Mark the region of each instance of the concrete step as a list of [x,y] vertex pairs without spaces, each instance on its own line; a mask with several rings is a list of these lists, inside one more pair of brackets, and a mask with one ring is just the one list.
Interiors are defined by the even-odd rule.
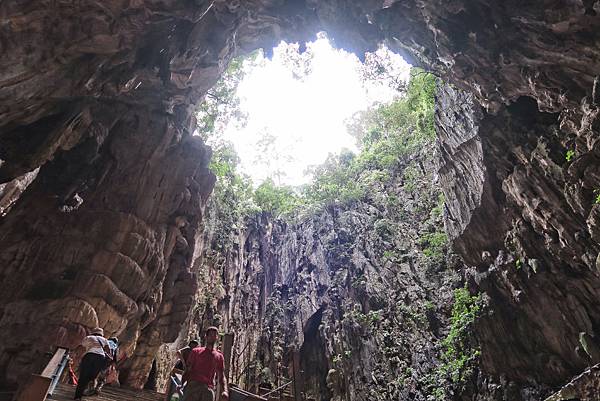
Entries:
[[[89,396],[83,398],[84,400],[95,401],[164,401],[165,396],[166,395],[146,390],[139,390],[106,386],[105,386],[99,395]],[[67,384],[59,384],[55,390],[52,396],[49,400],[58,401],[68,401],[73,400],[75,389],[75,387]]]

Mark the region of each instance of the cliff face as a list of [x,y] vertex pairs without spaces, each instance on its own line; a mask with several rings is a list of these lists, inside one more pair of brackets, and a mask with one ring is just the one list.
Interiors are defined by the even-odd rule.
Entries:
[[[453,289],[462,285],[455,269],[460,265],[456,257],[449,255],[444,241],[426,240],[443,232],[441,195],[434,180],[433,144],[428,144],[421,152],[402,163],[389,182],[374,189],[367,197],[345,205],[331,206],[297,223],[286,223],[263,213],[238,224],[238,228],[225,227],[208,218],[204,252],[196,262],[204,288],[200,288],[200,300],[193,330],[199,331],[208,325],[220,324],[226,332],[234,332],[235,339],[231,373],[232,381],[254,388],[259,384],[276,387],[291,378],[294,352],[298,353],[303,386],[308,396],[318,400],[378,400],[401,399],[425,400],[437,384],[436,369],[440,363],[441,341],[447,333]],[[210,217],[220,206],[210,202],[208,212]]]
[[[190,269],[204,205],[215,181],[207,166],[211,151],[189,133],[196,127],[191,111],[239,48],[258,46],[257,37],[278,40],[271,30],[288,23],[283,9],[281,19],[257,13],[266,7],[261,4],[239,4],[174,1],[163,2],[125,1],[96,3],[92,1],[68,3],[9,1],[0,5],[3,29],[0,39],[0,151],[1,212],[0,247],[2,289],[0,297],[0,337],[7,340],[0,345],[0,377],[3,384],[14,385],[20,375],[36,370],[36,364],[43,363],[42,355],[56,345],[75,346],[92,326],[103,325],[108,335],[120,336],[131,358],[124,376],[128,385],[142,385],[158,345],[175,339],[191,308],[196,284]],[[31,172],[40,170],[33,182]]]
[[[576,132],[565,130],[565,115],[539,112],[533,99],[522,98],[495,115],[487,114],[474,105],[471,97],[445,86],[438,109],[439,124],[455,128],[440,131],[443,159],[440,175],[448,202],[448,227],[457,251],[473,268],[469,273],[473,282],[491,297],[490,313],[477,326],[482,348],[482,363],[485,371],[523,382],[539,382],[556,385],[598,360],[596,338],[598,315],[590,305],[594,304],[599,283],[596,263],[598,252],[595,191],[598,187],[597,166],[594,148],[596,134],[586,124]],[[595,108],[584,99],[582,113],[590,124],[594,124]],[[581,335],[589,338],[590,350],[585,351]]]
[[[526,3],[518,1],[332,1],[278,2],[190,1],[26,2],[13,0],[0,3],[0,157],[1,207],[0,248],[2,288],[0,301],[0,373],[3,383],[14,383],[18,375],[31,371],[40,355],[56,344],[74,345],[89,327],[99,324],[124,338],[132,356],[128,382],[139,386],[157,345],[175,338],[195,293],[190,271],[202,209],[215,180],[206,168],[209,151],[189,133],[194,127],[192,109],[235,53],[273,44],[281,38],[306,40],[321,28],[329,32],[338,45],[361,53],[382,40],[472,95],[445,90],[447,108],[439,111],[444,158],[441,173],[449,211],[448,226],[461,256],[473,267],[471,283],[489,294],[493,311],[478,327],[485,370],[523,381],[563,382],[598,356],[580,343],[578,332],[592,344],[597,330],[597,260],[600,232],[595,190],[600,188],[598,169],[598,70],[598,3],[593,1],[548,0]],[[38,167],[39,173],[23,192],[24,184]],[[305,309],[313,315],[318,306]]]
[[[62,181],[70,173],[94,175],[94,170],[73,162],[72,158],[80,155],[78,148],[66,155],[56,155],[54,160],[44,168],[4,219],[0,244],[3,266],[1,277],[3,282],[1,324],[4,339],[1,350],[3,370],[9,381],[36,362],[43,362],[43,353],[55,344],[75,348],[88,328],[99,325],[109,333],[121,336],[130,355],[135,351],[144,367],[136,367],[137,358],[130,361],[143,380],[147,364],[151,361],[156,348],[166,339],[174,339],[191,306],[196,287],[193,276],[187,268],[192,258],[196,231],[201,221],[203,205],[215,178],[206,168],[210,152],[199,142],[190,140],[169,150],[157,152],[157,147],[177,131],[169,128],[165,136],[154,141],[141,135],[146,129],[135,118],[127,124],[121,120],[121,135],[115,138],[97,163],[103,164],[102,176],[83,177],[77,183],[83,187],[69,188]],[[99,182],[103,183],[95,191],[85,188]],[[121,151],[134,147],[136,155]],[[164,170],[164,166],[170,166],[168,180]],[[163,118],[157,118],[156,123],[168,124]],[[136,166],[138,157],[147,162]],[[65,200],[65,191],[71,191],[71,196]]]

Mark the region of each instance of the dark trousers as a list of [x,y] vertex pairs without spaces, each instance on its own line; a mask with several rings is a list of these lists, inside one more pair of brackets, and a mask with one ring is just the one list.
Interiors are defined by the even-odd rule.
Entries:
[[106,367],[105,357],[102,355],[91,353],[86,353],[83,358],[80,365],[78,382],[75,393],[75,399],[82,397],[83,393],[90,381],[94,380],[102,369]]

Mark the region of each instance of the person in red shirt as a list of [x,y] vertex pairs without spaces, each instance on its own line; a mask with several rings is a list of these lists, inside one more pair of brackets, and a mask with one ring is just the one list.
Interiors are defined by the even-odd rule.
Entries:
[[206,347],[197,347],[192,350],[187,359],[186,364],[186,368],[183,377],[183,381],[187,383],[184,397],[186,401],[215,401],[214,386],[215,388],[215,376],[217,376],[222,390],[221,397],[222,400],[228,400],[228,392],[227,383],[224,376],[224,358],[222,353],[214,348],[217,339],[218,331],[216,327],[211,326],[205,331],[206,343]]

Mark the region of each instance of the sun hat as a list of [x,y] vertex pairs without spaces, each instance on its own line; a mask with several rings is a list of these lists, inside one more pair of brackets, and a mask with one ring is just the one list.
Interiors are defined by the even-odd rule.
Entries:
[[97,335],[104,336],[103,328],[97,327],[93,329],[90,334],[93,335]]

